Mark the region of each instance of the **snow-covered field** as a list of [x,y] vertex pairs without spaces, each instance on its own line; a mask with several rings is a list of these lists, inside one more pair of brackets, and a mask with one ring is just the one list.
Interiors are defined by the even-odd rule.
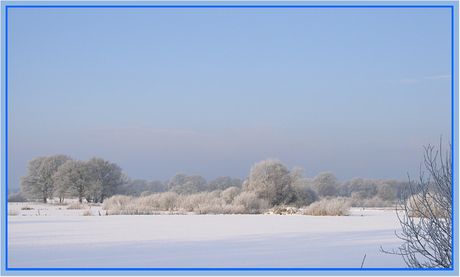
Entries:
[[[8,268],[267,268],[359,268],[366,254],[364,268],[404,268],[405,264],[400,256],[383,254],[379,250],[382,245],[387,251],[397,247],[402,243],[393,233],[401,229],[394,211],[353,209],[351,216],[341,217],[324,217],[292,215],[129,215],[105,216],[105,212],[98,205],[84,210],[67,210],[66,206],[36,205],[21,203],[11,203],[8,210],[19,212],[18,216],[8,216],[7,251],[7,260]],[[34,210],[20,210],[27,205]],[[85,211],[94,216],[82,216]]]

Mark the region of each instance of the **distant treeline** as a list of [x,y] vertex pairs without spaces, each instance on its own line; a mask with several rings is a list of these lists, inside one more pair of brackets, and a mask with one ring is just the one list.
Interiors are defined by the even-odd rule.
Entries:
[[50,156],[39,156],[29,161],[27,165],[28,173],[20,178],[21,190],[16,194],[10,194],[7,201],[16,201],[39,200],[44,202],[53,197],[58,197],[62,203],[67,198],[78,198],[80,202],[102,202],[106,199],[115,195],[142,197],[169,192],[178,195],[191,195],[211,192],[219,198],[224,191],[224,198],[230,194],[232,199],[243,193],[250,193],[263,201],[265,206],[270,207],[282,205],[301,207],[307,206],[318,200],[340,197],[346,198],[349,203],[354,206],[380,206],[393,205],[399,199],[407,181],[356,178],[339,183],[333,172],[323,172],[312,178],[305,178],[304,169],[296,167],[289,171],[283,163],[276,159],[268,159],[253,165],[249,175],[243,180],[226,176],[218,177],[209,181],[199,175],[189,175],[182,173],[176,173],[167,181],[134,179],[123,173],[121,167],[104,159],[94,157],[86,161],[75,160],[66,155],[58,154]]

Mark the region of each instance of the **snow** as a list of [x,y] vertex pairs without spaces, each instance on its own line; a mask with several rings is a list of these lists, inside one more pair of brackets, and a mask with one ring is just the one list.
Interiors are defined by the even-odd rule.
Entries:
[[[8,216],[8,268],[359,268],[365,255],[364,268],[404,268],[405,264],[401,257],[379,252],[381,245],[388,251],[402,245],[393,232],[400,230],[399,222],[394,211],[353,209],[350,216],[341,217],[290,215],[126,215],[106,216],[100,206],[93,206],[84,210],[67,210],[65,206],[41,205],[32,205],[21,203],[11,203],[8,207],[21,212],[16,216]],[[95,216],[83,216],[84,211],[90,211]],[[26,205],[34,210],[21,210]]]

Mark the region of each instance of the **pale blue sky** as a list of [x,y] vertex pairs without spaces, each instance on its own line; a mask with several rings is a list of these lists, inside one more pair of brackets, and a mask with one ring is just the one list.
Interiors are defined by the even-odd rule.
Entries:
[[9,8],[8,13],[8,167],[10,187],[17,187],[20,175],[26,174],[27,161],[38,155],[66,154],[81,161],[97,156],[119,164],[131,178],[167,180],[176,172],[203,175],[208,181],[219,176],[247,177],[253,164],[267,158],[278,158],[290,168],[297,165],[306,169],[306,177],[314,177],[320,172],[333,171],[341,182],[359,176],[366,178],[404,179],[410,173],[417,176],[423,156],[423,145],[438,144],[440,136],[451,140],[451,9],[444,8]]

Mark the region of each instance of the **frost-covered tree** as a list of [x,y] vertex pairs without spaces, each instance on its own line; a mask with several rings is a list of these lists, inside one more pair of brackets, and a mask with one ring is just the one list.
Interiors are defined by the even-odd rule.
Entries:
[[191,175],[186,178],[186,182],[180,186],[176,186],[171,190],[179,194],[184,195],[189,195],[198,193],[206,190],[207,183],[206,179],[199,175]]
[[170,191],[172,191],[174,187],[181,186],[186,183],[188,179],[188,175],[184,173],[175,173],[169,181],[167,186],[167,190]]
[[91,177],[91,193],[88,194],[87,199],[96,202],[103,202],[104,199],[116,194],[119,193],[121,187],[123,187],[126,180],[121,168],[121,167],[114,163],[111,163],[101,158],[94,157],[87,161]]
[[243,213],[261,213],[264,209],[268,208],[268,202],[263,199],[260,199],[256,193],[252,192],[243,192],[236,196],[233,202],[234,205],[243,207]]
[[338,188],[339,184],[333,172],[323,172],[319,174],[312,180],[312,188],[316,191],[318,195],[323,197],[328,196],[337,196],[338,194]]
[[25,202],[28,200],[22,196],[21,193],[22,192],[20,192],[15,194],[13,193],[9,195],[8,194],[7,202]]
[[241,193],[241,189],[236,187],[230,187],[220,193],[220,197],[224,200],[226,204],[232,204],[235,197],[239,195]]
[[90,171],[87,163],[82,161],[76,160],[67,160],[53,175],[53,179],[56,185],[56,193],[60,198],[61,203],[67,195],[74,197],[78,197],[80,204],[90,188]]
[[340,196],[344,196],[349,197],[353,195],[358,195],[362,198],[370,198],[375,197],[378,192],[378,188],[377,190],[378,184],[383,180],[373,179],[367,179],[369,178],[364,179],[360,177],[356,177],[351,180],[345,181],[339,185],[338,192]]
[[274,206],[272,205],[288,204],[295,201],[295,193],[292,187],[292,185],[303,173],[302,169],[298,168],[294,168],[292,174],[286,167],[286,166],[276,159],[267,159],[252,166],[248,180],[244,185],[244,191],[251,191],[255,193],[260,197],[264,198],[269,205]]
[[398,189],[397,185],[393,182],[392,181],[388,181],[383,183],[378,186],[378,191],[377,195],[380,199],[389,201],[393,200],[397,200],[398,196]]
[[127,181],[124,187],[124,194],[127,195],[136,196],[136,197],[140,196],[142,192],[147,191],[148,189],[147,181],[143,179],[135,178],[137,179],[131,179]]
[[240,179],[238,178],[231,178],[230,176],[227,176],[223,177],[218,177],[212,180],[208,183],[208,191],[221,190],[223,191],[231,187],[236,187],[241,189],[242,187],[242,183]]
[[153,193],[164,192],[166,191],[166,187],[163,182],[162,182],[158,180],[152,180],[147,183],[147,190],[149,193]]
[[351,197],[351,194],[356,191],[361,191],[361,189],[363,182],[363,178],[359,177],[356,177],[351,180],[347,180],[343,182],[339,185],[338,191],[340,196],[349,197]]
[[45,204],[48,198],[52,197],[55,189],[55,183],[52,177],[59,167],[67,161],[72,159],[69,156],[60,154],[49,156],[38,156],[28,162],[27,168],[28,170],[27,175],[21,176],[20,181],[21,190],[24,195],[29,198],[42,199]]
[[294,190],[296,198],[296,199],[292,204],[297,207],[302,207],[307,206],[318,200],[318,196],[316,192],[311,188],[311,183],[312,179],[306,178],[299,178],[293,185]]
[[186,174],[182,173],[175,173],[172,177],[168,184],[168,191],[174,192],[181,195],[188,195],[193,194],[207,190],[207,183],[206,179],[199,175],[192,175],[190,176]]
[[[443,156],[441,143],[439,150],[435,151],[433,146],[425,147],[424,160],[424,165],[429,174],[426,179],[423,172],[420,175],[419,181],[413,182],[409,181],[407,188],[398,207],[397,215],[403,231],[397,235],[403,242],[402,246],[392,252],[385,252],[402,256],[408,267],[413,268],[452,268],[452,165],[451,154],[452,148],[449,143],[449,149]],[[399,215],[402,210],[403,216]]]

